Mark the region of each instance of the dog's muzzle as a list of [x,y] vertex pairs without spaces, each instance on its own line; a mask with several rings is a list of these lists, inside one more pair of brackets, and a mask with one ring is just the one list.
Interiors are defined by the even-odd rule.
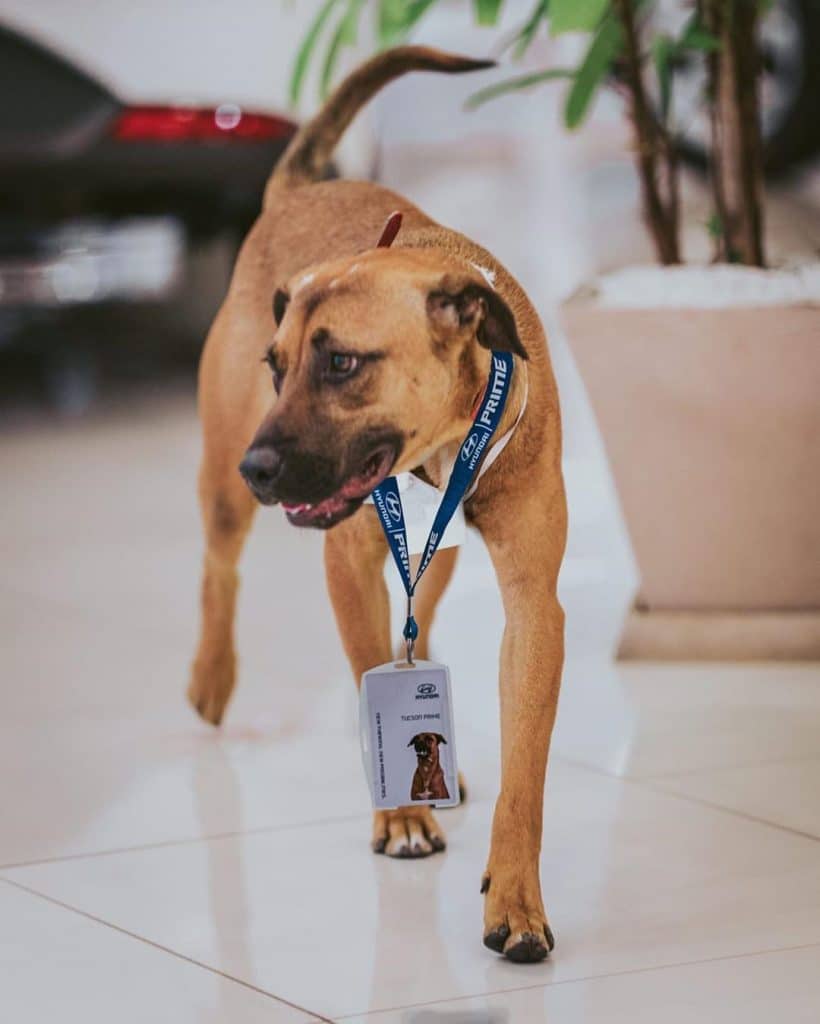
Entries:
[[273,504],[277,499],[276,489],[284,469],[284,458],[272,447],[249,448],[239,466],[239,471],[254,495],[263,504]]
[[240,463],[239,471],[257,500],[264,505],[282,504],[289,521],[295,525],[328,528],[354,512],[372,490],[390,472],[402,444],[394,435],[361,438],[345,456],[340,466],[326,454],[299,449],[294,440],[286,437],[274,444],[267,437],[255,440]]

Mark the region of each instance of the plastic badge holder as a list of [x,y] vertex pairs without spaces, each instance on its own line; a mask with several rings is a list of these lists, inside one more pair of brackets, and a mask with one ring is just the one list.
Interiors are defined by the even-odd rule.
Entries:
[[360,691],[360,734],[364,767],[374,809],[389,809],[416,804],[444,807],[457,806],[460,801],[450,678],[447,666],[429,661],[416,661],[413,665],[401,661],[378,666],[363,673]]

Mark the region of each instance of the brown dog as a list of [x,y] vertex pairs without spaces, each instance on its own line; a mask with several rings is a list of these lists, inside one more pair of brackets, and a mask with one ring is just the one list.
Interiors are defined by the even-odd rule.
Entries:
[[[524,413],[510,442],[464,506],[468,521],[482,533],[496,570],[507,620],[500,659],[502,774],[483,889],[485,897],[485,944],[515,960],[540,960],[553,945],[542,902],[539,872],[544,777],[563,664],[563,615],[555,590],[567,532],[558,399],[541,322],[520,286],[486,250],[431,220],[405,199],[372,183],[318,180],[338,139],[358,109],[385,83],[409,70],[463,71],[486,65],[418,47],[405,47],[379,55],[353,73],[295,137],[268,184],[263,211],[243,246],[228,294],[210,333],[200,367],[200,409],[204,434],[200,495],[206,537],[200,642],[188,696],[205,720],[219,723],[235,683],[233,629],[238,559],[257,504],[281,503],[291,523],[327,528],[325,558],[329,592],[354,677],[392,658],[388,596],[383,574],[387,547],[373,507],[361,507],[364,497],[390,472],[415,471],[439,486],[471,423],[471,413],[488,380],[491,348],[515,353],[515,371],[498,438]],[[423,855],[444,847],[442,833],[428,806],[376,812],[372,847],[391,856]],[[435,607],[455,564],[455,548],[436,555],[419,589],[415,613],[421,632],[416,654],[424,659]],[[400,209],[405,222],[392,248],[374,248],[389,214]]]
[[445,738],[439,733],[422,733],[414,736],[408,744],[408,747],[413,746],[417,757],[417,766],[412,780],[410,796],[412,800],[450,799],[439,757],[439,744],[446,744]]

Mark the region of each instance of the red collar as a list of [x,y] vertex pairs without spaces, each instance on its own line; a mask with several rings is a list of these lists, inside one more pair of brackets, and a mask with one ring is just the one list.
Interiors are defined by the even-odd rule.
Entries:
[[387,220],[377,243],[377,247],[390,247],[398,233],[402,223],[403,215],[401,211],[394,211],[389,216]]

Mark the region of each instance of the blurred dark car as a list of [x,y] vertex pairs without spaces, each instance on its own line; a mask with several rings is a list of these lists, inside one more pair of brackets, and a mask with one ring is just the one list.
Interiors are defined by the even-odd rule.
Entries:
[[203,333],[220,299],[238,247],[258,211],[265,182],[296,126],[286,118],[245,110],[229,102],[213,107],[127,106],[98,81],[56,53],[17,32],[0,26],[0,283],[0,375],[11,381],[22,365],[40,377],[59,407],[82,408],[92,399],[99,370],[106,362],[135,360],[152,345],[200,347]]

